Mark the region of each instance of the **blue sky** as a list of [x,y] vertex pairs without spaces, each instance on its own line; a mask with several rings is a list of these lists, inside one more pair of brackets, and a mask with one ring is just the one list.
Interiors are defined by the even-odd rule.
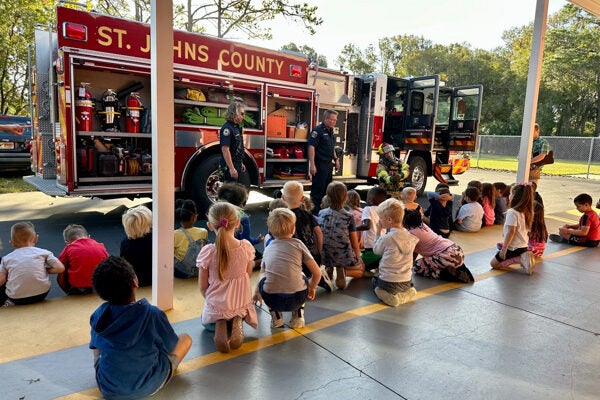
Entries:
[[[530,23],[534,20],[536,0],[424,0],[420,1],[408,0],[303,0],[310,4],[318,6],[318,14],[325,22],[317,28],[317,33],[312,37],[297,25],[280,17],[272,26],[274,39],[269,41],[251,41],[229,38],[247,42],[271,49],[279,49],[282,45],[292,41],[299,45],[306,44],[327,57],[330,67],[338,67],[333,62],[345,44],[354,43],[362,49],[384,37],[407,34],[422,36],[436,43],[445,44],[466,42],[475,48],[490,50],[503,44],[502,34],[505,30]],[[568,3],[564,0],[549,0],[549,14],[554,13]]]

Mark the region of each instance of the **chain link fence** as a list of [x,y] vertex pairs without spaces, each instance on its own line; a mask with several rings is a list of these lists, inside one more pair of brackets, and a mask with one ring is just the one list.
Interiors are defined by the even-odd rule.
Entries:
[[[543,170],[544,174],[574,176],[590,179],[600,179],[600,137],[560,137],[545,137],[554,153],[555,164],[545,166]],[[486,168],[512,170],[517,171],[518,158],[521,136],[479,135],[478,140],[478,148],[476,154],[472,154],[471,165],[480,168]]]

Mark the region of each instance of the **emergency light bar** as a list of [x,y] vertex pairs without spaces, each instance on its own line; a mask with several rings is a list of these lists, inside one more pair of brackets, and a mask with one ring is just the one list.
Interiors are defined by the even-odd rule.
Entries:
[[302,76],[302,67],[298,65],[291,64],[290,67],[290,71],[289,73],[290,77],[301,78]]
[[87,28],[85,25],[77,24],[69,22],[63,22],[63,37],[73,40],[82,41],[87,41]]

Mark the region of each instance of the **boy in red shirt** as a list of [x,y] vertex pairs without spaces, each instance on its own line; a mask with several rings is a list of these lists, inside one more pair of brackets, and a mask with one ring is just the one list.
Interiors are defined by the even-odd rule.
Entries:
[[88,233],[82,225],[72,224],[66,227],[63,232],[63,237],[66,244],[58,259],[65,265],[65,272],[58,275],[57,280],[58,284],[67,295],[76,294],[87,294],[92,293],[92,275],[97,265],[103,260],[109,256],[104,245],[90,238]]
[[553,241],[567,243],[574,245],[589,247],[597,247],[600,242],[600,219],[594,210],[592,210],[592,199],[590,195],[586,194],[580,194],[574,198],[574,203],[578,211],[583,213],[578,224],[568,225],[563,225],[559,230],[559,234],[552,234],[548,237]]

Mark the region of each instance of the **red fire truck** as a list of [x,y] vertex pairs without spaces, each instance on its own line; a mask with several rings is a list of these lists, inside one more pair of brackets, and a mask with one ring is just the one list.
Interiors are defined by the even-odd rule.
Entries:
[[[339,114],[334,136],[344,162],[334,177],[352,186],[373,182],[378,159],[377,148],[385,140],[395,145],[398,156],[411,165],[411,183],[422,193],[428,176],[450,181],[452,173],[462,173],[469,167],[466,152],[474,150],[478,129],[482,90],[480,86],[450,89],[442,86],[437,76],[418,78],[394,78],[379,74],[356,76],[317,67],[302,55],[270,50],[188,32],[174,31],[174,91],[174,95],[175,191],[192,198],[203,208],[213,201],[223,178],[217,166],[220,155],[218,133],[231,98],[240,98],[246,105],[244,137],[246,173],[240,178],[246,185],[262,190],[276,190],[288,179],[296,179],[308,187],[306,146],[308,131],[321,120],[324,109],[336,109]],[[145,195],[151,193],[152,169],[150,103],[150,27],[146,24],[63,7],[57,7],[57,31],[38,30],[35,37],[35,65],[32,69],[32,96],[35,139],[32,148],[32,175],[25,180],[47,194],[57,196],[74,195],[104,197]]]

